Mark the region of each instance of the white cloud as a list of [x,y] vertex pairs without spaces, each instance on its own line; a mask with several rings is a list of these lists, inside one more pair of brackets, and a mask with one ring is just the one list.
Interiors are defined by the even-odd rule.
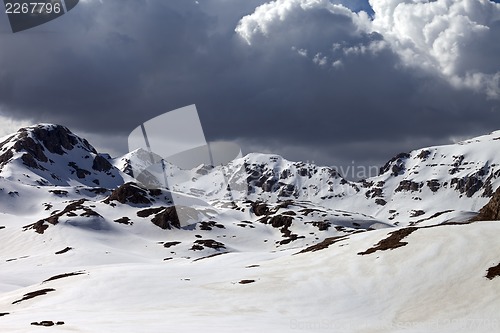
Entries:
[[383,50],[388,46],[386,41],[380,40],[373,40],[375,41],[371,41],[363,43],[359,43],[355,45],[342,47],[341,49],[344,54],[348,56],[351,55],[368,54],[366,53],[376,54]]
[[342,61],[340,60],[335,60],[334,62],[333,60],[332,67],[337,68],[341,68],[343,65]]
[[[271,40],[275,43],[292,43],[302,50],[301,55],[311,54],[313,63],[320,64],[331,58],[348,57],[367,54],[376,54],[389,47],[398,55],[403,65],[443,78],[454,87],[470,89],[481,92],[492,98],[500,98],[500,44],[498,40],[500,33],[500,5],[488,0],[368,0],[375,13],[372,21],[365,12],[355,13],[346,7],[328,0],[276,0],[257,7],[253,13],[242,18],[235,31],[250,45],[259,45]],[[376,39],[365,38],[371,33],[377,33],[380,38]]]
[[[357,30],[365,30],[369,25],[369,20],[368,16],[365,12],[355,13],[346,7],[340,4],[335,4],[327,0],[276,0],[257,7],[253,13],[242,18],[235,30],[250,46],[259,36],[270,37],[285,25],[292,30],[300,30],[301,26],[296,26],[297,20],[303,25],[311,22],[311,18],[321,10],[325,11],[333,15],[341,16],[351,21],[353,27]],[[306,22],[302,19],[305,17],[310,19]]]
[[307,50],[302,48],[298,49],[296,47],[292,47],[292,50],[297,52],[297,54],[303,57],[307,57],[308,56],[308,52]]
[[314,63],[320,66],[325,66],[327,64],[328,60],[328,58],[327,57],[322,55],[322,53],[318,53],[314,56],[313,61]]
[[453,85],[460,88],[469,88],[484,92],[491,97],[500,97],[500,88],[499,84],[500,66],[497,66],[500,55],[500,48],[491,46],[498,44],[500,16],[500,5],[487,0],[444,0],[430,1],[408,0],[404,1],[396,0],[369,0],[375,14],[372,26],[373,30],[381,34],[406,65],[424,69],[438,74],[444,77]]
[[[253,13],[242,18],[235,30],[238,34],[248,45],[268,51],[272,48],[285,50],[290,48],[300,56],[308,58],[316,65],[326,68],[328,63],[335,63],[332,59],[342,57],[342,54],[336,54],[338,50],[353,47],[352,43],[357,43],[368,34],[371,22],[369,16],[364,12],[355,13],[343,5],[326,0],[276,0],[257,7]],[[342,62],[339,58],[334,67],[338,67]],[[369,48],[371,44],[367,44],[364,48]]]

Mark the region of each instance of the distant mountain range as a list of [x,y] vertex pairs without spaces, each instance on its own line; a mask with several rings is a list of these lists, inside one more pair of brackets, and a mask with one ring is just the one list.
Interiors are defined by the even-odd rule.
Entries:
[[[226,179],[235,198],[241,201],[248,200],[275,204],[282,201],[299,201],[327,209],[337,209],[360,213],[390,225],[404,225],[433,224],[452,219],[468,218],[486,204],[496,188],[500,185],[500,160],[497,156],[497,151],[500,146],[500,131],[452,145],[431,147],[399,154],[391,159],[381,168],[378,176],[355,182],[344,179],[336,169],[302,162],[290,162],[277,155],[251,153],[224,166],[200,166],[192,170],[183,170],[173,165],[167,165],[169,189],[208,201],[228,199]],[[144,170],[151,165],[151,154],[140,149],[115,159],[106,154],[99,153],[86,140],[75,135],[66,128],[58,125],[42,124],[36,126],[24,128],[0,141],[0,177],[26,185],[74,187],[102,187],[110,191],[128,182],[134,182],[131,165],[143,165]]]

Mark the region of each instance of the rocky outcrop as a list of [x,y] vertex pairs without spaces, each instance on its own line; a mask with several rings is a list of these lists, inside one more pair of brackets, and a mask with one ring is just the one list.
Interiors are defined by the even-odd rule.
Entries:
[[6,164],[13,158],[13,154],[11,150],[7,150],[5,153],[1,154],[0,155],[0,168],[1,168]]
[[480,210],[478,215],[473,218],[472,221],[481,221],[500,220],[500,188],[498,188],[493,195],[489,202]]
[[[138,217],[146,218],[152,216],[151,222],[157,226],[165,230],[178,229],[182,227],[182,222],[186,222],[190,220],[197,222],[198,215],[198,211],[195,209],[190,207],[178,205],[178,206],[161,207],[151,208],[145,209],[137,212]],[[224,228],[222,225],[216,224],[220,226]]]
[[131,203],[134,204],[143,204],[148,205],[153,203],[150,196],[152,190],[147,190],[141,187],[134,183],[129,182],[122,185],[113,191],[111,195],[103,201],[109,205],[112,201],[117,201],[123,204]]
[[422,188],[423,184],[421,183],[417,183],[410,180],[404,180],[400,182],[398,187],[395,190],[395,192],[405,191],[406,192],[410,191],[413,192],[418,191]]
[[[88,200],[84,199],[78,200],[70,203],[61,211],[57,211],[48,217],[40,220],[30,225],[25,226],[24,230],[32,229],[39,234],[43,234],[47,228],[51,225],[57,225],[59,222],[59,218],[64,216],[71,217],[77,216],[86,217],[97,217],[102,218],[102,216],[90,208],[83,204]],[[82,211],[82,213],[78,214],[75,212]]]
[[[34,128],[30,131],[33,133],[34,138],[43,143],[43,146],[46,147],[49,152],[61,155],[65,154],[63,148],[66,150],[72,150],[79,140],[69,129],[63,126],[59,125],[39,125]],[[83,138],[82,142],[85,148],[86,148],[93,153],[97,153],[95,149],[85,140]],[[20,131],[28,132],[28,129],[21,129]]]
[[106,172],[112,169],[113,167],[111,164],[107,159],[100,155],[97,155],[94,159],[92,169],[98,171],[104,171]]
[[261,216],[268,215],[270,212],[269,208],[265,203],[261,202],[252,202],[251,205],[253,213],[257,216]]
[[[80,139],[64,126],[58,125],[38,125],[34,127],[22,128],[17,132],[17,136],[10,137],[8,141],[15,139],[16,141],[12,147],[15,152],[26,152],[22,157],[24,164],[32,168],[43,169],[37,162],[41,162],[46,163],[50,161],[46,154],[47,152],[59,155],[64,155],[68,151],[74,149],[75,145],[80,142],[84,148],[90,152],[97,154],[96,150],[84,139]],[[7,160],[6,156],[0,157],[0,162]],[[12,155],[12,150],[9,154]],[[4,142],[3,145],[8,142]]]
[[400,153],[387,162],[384,166],[380,168],[380,170],[379,174],[381,175],[389,171],[391,171],[391,175],[396,177],[397,176],[401,174],[405,169],[405,160],[411,157],[412,156],[408,153]]
[[226,247],[223,243],[210,239],[205,239],[203,240],[196,240],[190,250],[197,251],[204,250],[205,246],[206,247],[219,251],[220,250],[226,249]]
[[174,228],[179,229],[181,228],[181,222],[177,213],[176,207],[172,206],[162,209],[164,210],[154,216],[151,221],[157,226],[165,230],[170,230]]

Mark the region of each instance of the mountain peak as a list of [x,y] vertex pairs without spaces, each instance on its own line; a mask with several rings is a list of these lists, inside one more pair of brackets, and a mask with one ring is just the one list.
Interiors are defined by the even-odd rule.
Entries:
[[30,138],[42,144],[49,152],[61,155],[65,154],[65,150],[72,150],[80,142],[84,148],[90,152],[97,153],[94,147],[89,144],[87,140],[80,138],[74,134],[66,127],[61,125],[44,123],[18,129],[19,139]]
[[78,184],[88,186],[102,186],[103,182],[113,188],[123,181],[119,171],[113,167],[107,155],[99,154],[93,146],[85,139],[81,138],[73,133],[65,126],[54,124],[38,124],[19,129],[16,133],[3,138],[4,141],[0,142],[0,175],[6,178],[15,178],[24,183],[40,185],[59,185],[66,186],[72,184]]
[[0,169],[5,164],[14,158],[17,153],[21,153],[20,157],[26,166],[37,169],[44,169],[40,163],[47,163],[50,159],[47,154],[63,155],[72,150],[77,146],[93,154],[97,154],[97,151],[84,139],[80,138],[74,134],[67,128],[61,125],[51,124],[39,124],[19,129],[16,133],[10,136],[4,141],[0,143]]

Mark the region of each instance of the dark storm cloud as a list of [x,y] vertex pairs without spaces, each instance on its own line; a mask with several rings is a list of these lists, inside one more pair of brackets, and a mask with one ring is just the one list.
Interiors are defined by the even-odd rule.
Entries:
[[[406,65],[398,51],[379,33],[362,28],[370,19],[340,8],[333,12],[326,7],[302,8],[300,0],[289,0],[297,6],[268,25],[263,33],[252,33],[250,46],[235,30],[241,18],[252,13],[263,1],[200,0],[200,4],[184,0],[163,1],[121,0],[83,2],[70,13],[42,27],[14,35],[5,33],[0,36],[0,103],[3,111],[17,118],[62,123],[82,133],[95,133],[96,145],[126,151],[126,135],[139,124],[169,110],[196,103],[208,139],[237,140],[247,148],[273,151],[294,159],[311,160],[327,164],[365,163],[381,163],[395,153],[434,142],[443,144],[449,137],[472,135],[495,129],[500,122],[498,100],[489,98],[481,91],[452,85],[449,78],[436,71],[428,71]],[[352,10],[366,9],[366,2],[352,2]],[[488,55],[488,69],[495,70],[494,59]],[[498,53],[494,46],[488,46],[492,55]]]
[[68,14],[53,24],[44,26],[41,32],[34,32],[5,37],[1,52],[2,74],[2,104],[19,114],[38,118],[41,113],[51,119],[60,119],[70,124],[86,128],[101,128],[119,129],[123,126],[133,126],[144,117],[155,114],[166,103],[161,100],[157,89],[166,88],[164,99],[168,100],[173,90],[178,90],[182,84],[197,75],[189,69],[195,67],[200,53],[207,43],[211,25],[210,18],[198,10],[195,5],[185,6],[186,1],[153,2],[127,1],[81,4],[75,11],[75,15]]

